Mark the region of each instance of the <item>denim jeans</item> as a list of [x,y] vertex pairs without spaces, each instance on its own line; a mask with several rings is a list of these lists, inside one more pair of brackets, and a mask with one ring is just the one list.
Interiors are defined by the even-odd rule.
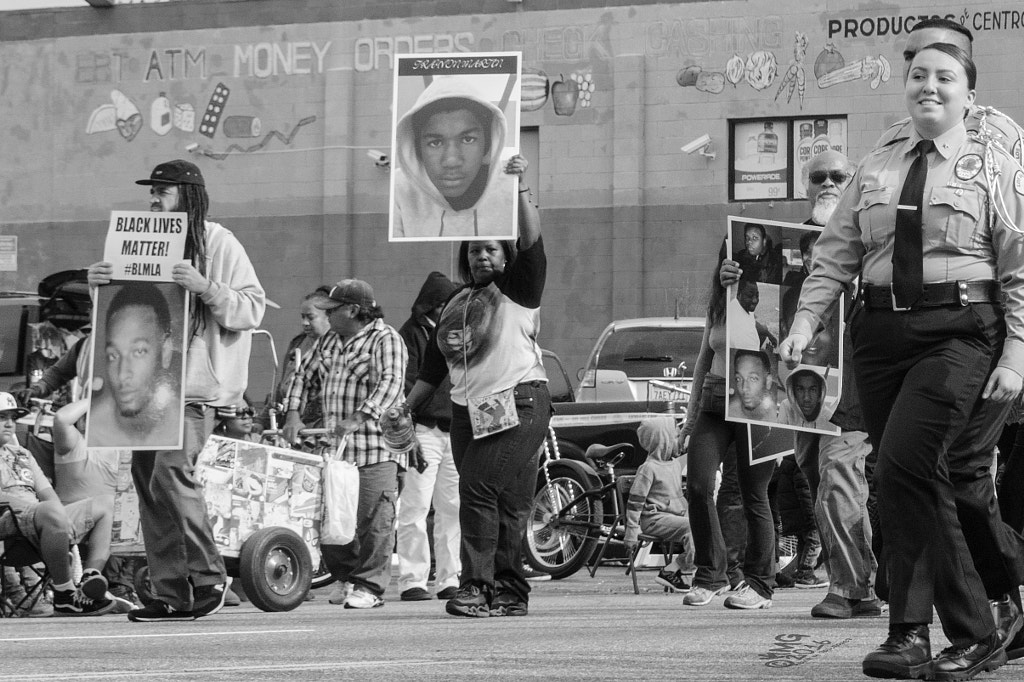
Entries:
[[184,446],[181,450],[133,453],[132,474],[137,493],[145,547],[154,597],[178,610],[191,610],[193,606],[192,588],[223,583],[225,579],[225,567],[214,538],[202,486],[195,479],[195,463],[202,448],[213,429],[214,410],[198,404],[186,404],[184,425]]
[[[874,599],[873,586],[876,564],[871,547],[872,537],[867,505],[868,497],[868,485],[865,470],[865,461],[871,449],[867,434],[861,431],[843,431],[837,436],[803,433],[798,433],[796,453],[798,463],[810,482],[818,481],[815,495],[814,514],[826,559],[825,564],[830,580],[829,592],[851,599]],[[817,448],[810,447],[809,441],[817,441]]]
[[356,538],[346,545],[322,545],[325,563],[334,578],[340,582],[350,582],[354,586],[378,596],[382,596],[390,579],[390,561],[394,546],[394,536],[396,505],[398,497],[398,464],[392,460],[359,467],[359,497],[357,509]]
[[459,478],[454,464],[449,434],[438,429],[416,424],[416,434],[428,466],[422,474],[411,468],[405,474],[404,487],[401,492],[397,526],[397,550],[399,566],[398,588],[403,591],[416,587],[426,589],[430,565],[430,549],[427,525],[427,517],[432,502],[434,509],[433,529],[436,564],[436,585],[438,590],[458,586],[460,569]]
[[545,383],[532,382],[515,386],[515,402],[520,421],[518,427],[474,441],[467,408],[454,403],[451,436],[454,459],[459,475],[462,573],[460,580],[461,586],[474,585],[491,594],[507,594],[520,601],[527,601],[530,587],[523,576],[521,552],[529,513],[537,482],[539,450],[546,436],[551,413],[550,397]]
[[729,422],[724,420],[724,396],[715,395],[706,385],[701,400],[700,412],[690,439],[688,454],[688,487],[690,520],[694,540],[696,572],[694,585],[710,589],[718,589],[727,585],[727,551],[715,505],[714,492],[716,473],[730,446],[735,445],[738,478],[748,530],[743,571],[747,584],[763,597],[772,598],[775,582],[775,531],[767,494],[768,485],[775,467],[773,459],[753,466],[749,462],[749,449],[746,433],[746,424]]
[[734,588],[744,581],[743,566],[745,559],[747,528],[742,497],[739,483],[735,447],[731,446],[722,461],[722,474],[716,498],[716,509],[723,538],[725,543],[727,560],[726,571],[730,586]]

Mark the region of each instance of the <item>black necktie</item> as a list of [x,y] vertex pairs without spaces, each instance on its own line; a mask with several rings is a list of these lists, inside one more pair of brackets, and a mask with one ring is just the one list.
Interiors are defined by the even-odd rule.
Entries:
[[916,145],[917,156],[910,166],[900,195],[897,212],[893,257],[893,282],[892,289],[896,307],[908,308],[918,301],[923,291],[922,202],[928,168],[926,155],[934,146],[931,140],[922,140]]

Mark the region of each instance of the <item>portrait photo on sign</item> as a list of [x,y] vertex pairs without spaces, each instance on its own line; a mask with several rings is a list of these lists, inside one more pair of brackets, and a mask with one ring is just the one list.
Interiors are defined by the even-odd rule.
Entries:
[[393,112],[390,174],[389,240],[394,241],[456,241],[474,239],[514,240],[517,236],[517,177],[503,172],[506,161],[519,151],[520,53],[457,53],[459,54],[397,55],[393,91]]
[[788,429],[834,434],[840,430],[828,421],[842,391],[841,349],[844,307],[841,297],[833,306],[809,342],[797,372],[779,363],[778,342],[787,336],[797,311],[803,283],[810,271],[814,245],[822,229],[814,225],[728,216],[726,233],[727,251],[740,267],[739,281],[729,287],[729,302],[726,307],[727,353],[726,383],[730,398],[726,410],[726,418],[735,421],[776,425]]
[[180,449],[183,445],[184,402],[183,398],[184,368],[183,351],[186,347],[187,319],[187,291],[175,283],[114,280],[108,285],[97,288],[92,323],[90,378],[90,406],[86,421],[86,447],[126,447],[136,450]]

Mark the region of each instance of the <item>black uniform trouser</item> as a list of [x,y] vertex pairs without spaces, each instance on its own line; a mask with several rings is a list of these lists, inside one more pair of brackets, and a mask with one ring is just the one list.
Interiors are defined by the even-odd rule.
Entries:
[[[946,636],[955,646],[967,646],[991,634],[995,628],[986,591],[969,548],[958,512],[958,495],[950,471],[949,449],[966,430],[979,427],[981,392],[1000,355],[1005,331],[1001,307],[994,304],[976,304],[899,312],[858,308],[852,320],[855,370],[866,426],[879,460],[875,473],[881,529],[884,537],[881,563],[888,576],[890,623],[931,623],[933,606],[938,613]],[[986,486],[979,477],[969,486],[961,485],[963,508],[987,508],[998,516],[990,481]],[[980,546],[992,543],[992,525],[972,523],[971,533],[981,533]]]

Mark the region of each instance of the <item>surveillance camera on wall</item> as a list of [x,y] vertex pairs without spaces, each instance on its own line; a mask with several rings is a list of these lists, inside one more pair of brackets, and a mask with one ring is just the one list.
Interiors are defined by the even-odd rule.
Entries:
[[708,134],[704,134],[681,147],[681,150],[688,154],[692,154],[704,148],[711,143],[711,139]]
[[390,168],[390,160],[388,155],[376,149],[371,149],[367,151],[367,155],[379,168]]

